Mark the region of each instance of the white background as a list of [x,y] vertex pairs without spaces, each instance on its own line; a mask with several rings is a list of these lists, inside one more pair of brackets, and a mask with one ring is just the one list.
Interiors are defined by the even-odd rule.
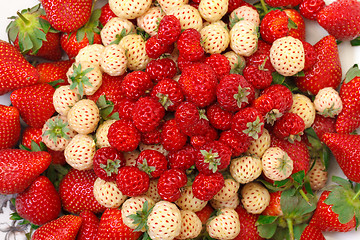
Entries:
[[[9,1],[1,0],[0,3],[0,39],[7,41],[6,27],[10,21],[8,17],[16,15],[16,11],[26,8],[32,7],[40,2],[36,0],[13,0]],[[343,72],[343,76],[350,67],[355,63],[360,64],[360,47],[351,47],[348,42],[344,42],[339,45],[339,49],[341,61]],[[314,44],[323,37],[327,35],[327,32],[320,27],[314,22],[307,21],[307,39],[306,39],[309,43]],[[327,240],[341,240],[360,239],[360,231],[356,232],[353,232],[347,233],[324,233]],[[343,175],[336,162],[334,159],[332,159],[330,172],[331,176],[333,174],[340,176],[344,176]],[[7,95],[0,96],[0,103],[10,105],[9,94],[5,94]],[[0,216],[0,223],[8,220],[10,211],[5,211],[5,213]],[[106,0],[100,0],[97,4],[98,6],[102,6]],[[4,239],[4,234],[0,232],[0,239]],[[20,236],[16,239],[22,239]]]

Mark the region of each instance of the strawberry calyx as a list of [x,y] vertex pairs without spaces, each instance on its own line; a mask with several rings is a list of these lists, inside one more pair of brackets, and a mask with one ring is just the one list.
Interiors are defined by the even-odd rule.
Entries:
[[302,132],[301,132],[297,134],[291,134],[287,137],[286,138],[290,143],[294,143],[296,141],[301,141],[301,135],[304,133]]
[[352,80],[357,77],[360,77],[360,70],[357,64],[354,64],[356,65],[352,65],[354,66],[348,70],[345,76],[345,78],[344,83],[346,84],[350,82]]
[[250,93],[250,89],[249,87],[245,87],[243,88],[240,84],[238,87],[238,92],[235,94],[233,96],[236,101],[238,107],[241,108],[243,102],[244,103],[249,103],[248,101],[248,97],[247,97]]
[[57,142],[58,138],[70,139],[70,136],[69,138],[68,134],[70,130],[68,126],[68,123],[59,117],[57,117],[53,119],[50,119],[46,122],[47,126],[49,129],[44,132],[44,136],[49,136],[49,139],[55,143]]
[[204,157],[204,162],[208,164],[209,164],[209,170],[211,170],[214,174],[217,170],[219,165],[221,165],[221,158],[220,158],[218,153],[216,152],[212,152],[212,149],[208,150],[210,151],[202,150],[200,150],[200,152]]
[[326,171],[328,168],[330,157],[330,149],[321,141],[312,127],[305,129],[305,133],[309,143],[310,143],[310,146],[308,146],[309,152],[312,159],[315,159],[320,158],[321,161],[324,166]]
[[156,167],[154,166],[150,166],[147,162],[146,158],[144,158],[142,163],[138,162],[137,165],[138,168],[143,171],[149,175],[149,177],[152,177],[151,173],[155,171],[156,171]]
[[106,163],[107,164],[100,164],[100,168],[101,168],[106,172],[107,176],[111,176],[113,173],[117,174],[119,169],[121,165],[120,164],[120,160],[118,159],[108,159]]
[[79,63],[78,65],[74,64],[73,65],[73,70],[74,70],[73,74],[69,76],[72,82],[70,86],[70,89],[75,89],[76,87],[78,91],[81,96],[82,98],[84,94],[84,86],[88,86],[92,87],[92,83],[91,85],[89,78],[85,75],[87,74],[93,70],[93,68],[88,68],[83,70],[81,64]]
[[330,108],[323,109],[325,110],[321,112],[318,112],[318,114],[323,115],[325,117],[329,117],[333,118],[339,113],[339,109],[341,108],[334,108],[335,104],[334,102],[330,107]]
[[229,25],[231,29],[237,22],[244,20],[244,18],[239,18],[236,13],[234,13],[234,17],[232,18],[230,18],[230,20]]
[[[81,42],[86,36],[88,40],[90,45],[92,45],[94,42],[94,35],[95,33],[100,34],[100,27],[99,29],[100,23],[99,19],[101,14],[101,9],[97,9],[93,11],[88,22],[83,26],[76,31],[76,40],[77,42]],[[68,35],[68,37],[69,39],[73,33],[74,35],[74,32],[73,32]]]
[[99,109],[100,114],[101,118],[102,121],[111,120],[119,120],[119,114],[118,112],[114,112],[114,103],[111,101],[107,100],[106,95],[101,95],[96,102],[96,104]]
[[273,125],[277,119],[279,119],[283,114],[277,109],[273,109],[271,110],[267,113],[266,113],[265,117],[264,117],[267,123]]
[[145,228],[146,232],[148,230],[147,219],[153,208],[154,207],[149,208],[149,206],[148,201],[145,201],[141,210],[137,211],[135,212],[137,213],[128,216],[128,218],[132,219],[133,220],[133,224],[137,226],[136,227],[134,230],[135,231],[141,231]]
[[156,94],[156,97],[158,97],[161,104],[165,109],[166,110],[168,110],[168,107],[175,105],[174,104],[170,99],[168,94],[164,94],[159,92],[159,93]]
[[246,123],[247,129],[243,130],[243,134],[244,133],[250,137],[254,138],[252,139],[258,139],[259,137],[259,133],[261,132],[263,124],[265,123],[261,122],[259,116],[257,116],[256,120],[252,122],[248,122],[247,125]]

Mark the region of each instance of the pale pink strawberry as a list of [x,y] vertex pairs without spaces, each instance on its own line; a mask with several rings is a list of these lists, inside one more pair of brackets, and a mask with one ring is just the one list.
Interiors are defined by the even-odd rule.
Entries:
[[241,190],[241,194],[242,198],[241,201],[244,207],[248,213],[257,214],[261,214],[266,208],[269,205],[270,201],[270,195],[268,191],[261,183],[257,182],[250,182],[243,186]]
[[127,67],[131,70],[136,71],[145,69],[147,64],[150,62],[150,58],[148,56],[146,52],[145,45],[145,41],[140,35],[134,34],[129,34],[122,38],[119,44],[125,51],[127,59]]
[[79,101],[68,111],[67,118],[67,120],[69,124],[69,127],[81,134],[88,134],[94,132],[97,126],[100,119],[100,114],[99,109],[94,101],[93,101],[89,99],[83,99]]
[[181,215],[182,219],[181,224],[181,229],[180,234],[175,238],[178,239],[192,239],[197,237],[201,233],[202,227],[202,223],[200,219],[193,211],[187,210],[180,210]]
[[96,151],[94,139],[89,135],[77,134],[78,135],[74,136],[66,147],[64,153],[66,161],[69,165],[78,170],[88,170],[92,169],[93,165],[93,157]]
[[314,103],[316,111],[318,112],[318,114],[322,115],[325,117],[332,117],[332,118],[339,114],[342,110],[343,106],[342,101],[337,91],[331,87],[327,87],[320,90],[315,97]]
[[199,211],[205,207],[207,203],[207,201],[201,200],[195,197],[193,194],[192,186],[187,186],[182,190],[180,198],[177,200],[175,202],[178,207],[183,210],[189,210],[194,212],[198,212]]
[[251,182],[255,180],[261,175],[262,171],[262,165],[261,161],[258,157],[254,156],[242,156],[244,157],[240,157],[232,159],[230,166],[229,171],[231,175],[237,182],[241,184],[245,184]]
[[234,239],[240,232],[240,222],[238,214],[234,209],[226,208],[219,210],[219,214],[215,217],[209,221],[208,221],[206,225],[206,229],[209,234],[210,237],[217,239]]
[[263,133],[258,139],[255,139],[251,141],[247,151],[248,154],[257,156],[257,157],[261,158],[264,153],[270,146],[271,142],[271,138],[268,130],[264,128]]
[[327,182],[328,177],[328,173],[324,165],[321,160],[321,159],[318,158],[314,160],[315,162],[314,166],[312,168],[308,173],[310,185],[312,189],[316,191],[320,190],[324,188]]
[[249,6],[244,5],[237,8],[233,11],[231,13],[229,17],[230,25],[231,26],[235,24],[239,21],[244,20],[249,21],[253,23],[257,26],[261,25],[260,24],[260,19],[259,14],[257,10]]
[[144,30],[147,33],[151,36],[155,36],[157,33],[157,28],[160,21],[165,14],[164,13],[160,7],[151,7],[148,11],[141,16],[136,19],[137,21],[137,26]]
[[231,38],[230,45],[231,49],[236,53],[241,56],[249,56],[253,54],[256,50],[257,48],[258,37],[258,33],[256,29],[257,27],[255,24],[249,21],[244,20],[238,22],[231,28],[230,33],[230,40]]
[[115,182],[108,182],[100,178],[97,178],[94,183],[93,193],[96,200],[103,206],[107,208],[116,208],[120,207],[123,202],[127,199],[127,196],[123,195],[121,191],[118,188]]
[[214,22],[219,20],[227,13],[228,9],[228,0],[201,0],[198,7],[199,12],[203,19],[204,19],[208,22]]
[[265,152],[262,157],[262,162],[263,172],[266,177],[272,180],[277,181],[285,180],[287,178],[292,174],[293,168],[293,162],[292,160],[285,151],[278,147],[269,147]]
[[210,54],[221,53],[226,50],[229,45],[230,41],[230,37],[229,32],[226,28],[217,22],[209,24],[200,30],[201,40],[202,46],[205,52]]
[[211,205],[214,209],[221,209],[226,208],[235,209],[240,203],[240,199],[238,194],[236,194],[231,199],[224,201],[222,200],[218,200],[214,199],[214,198],[209,201]]
[[180,6],[175,8],[171,8],[169,12],[169,14],[173,15],[179,19],[181,25],[181,29],[186,29],[193,28],[198,31],[200,31],[202,27],[203,23],[202,18],[198,10],[195,8],[187,4],[184,4]]
[[289,112],[295,113],[301,117],[304,121],[305,125],[305,129],[311,127],[314,122],[316,113],[316,110],[313,102],[306,96],[302,94],[293,94],[293,102]]
[[224,185],[222,189],[215,195],[213,199],[220,201],[227,201],[233,198],[237,193],[239,189],[240,185],[238,182],[233,179],[229,178],[228,178],[224,180]]
[[128,61],[125,50],[124,48],[117,44],[112,44],[105,47],[100,56],[100,66],[101,70],[111,76],[118,76],[122,75],[126,72],[128,64]]
[[133,218],[142,218],[146,217],[147,211],[152,208],[155,204],[155,202],[150,198],[146,196],[139,196],[135,197],[129,198],[122,204],[121,211],[121,212],[123,219],[124,224],[128,226],[128,227],[137,231],[145,232],[146,231],[145,226],[142,221],[140,223],[134,220],[136,219]]
[[158,2],[162,10],[168,15],[170,14],[170,12],[177,8],[186,4],[188,4],[189,0],[158,0]]
[[117,120],[106,120],[100,124],[96,130],[96,135],[95,133],[96,141],[96,146],[99,148],[105,147],[109,147],[110,145],[110,144],[107,137],[108,131],[112,123],[113,123]]
[[81,49],[80,50],[76,56],[75,58],[75,62],[90,62],[91,64],[99,66],[100,62],[100,55],[104,49],[104,46],[101,44],[91,44],[93,45],[89,45]]
[[126,35],[134,32],[135,30],[133,23],[126,19],[121,18],[117,17],[114,17],[108,21],[102,29],[100,33],[101,39],[104,46],[106,46],[112,44],[118,44],[122,38]]
[[134,19],[142,15],[150,8],[152,1],[150,0],[138,0],[134,1],[114,0],[109,0],[109,5],[110,9],[114,12],[115,15],[123,19]]
[[53,104],[55,109],[60,115],[67,116],[67,114],[71,107],[73,107],[77,101],[78,102],[80,100],[80,96],[76,91],[75,89],[70,89],[70,85],[64,85],[66,86],[61,86],[55,90],[54,94],[53,95]]

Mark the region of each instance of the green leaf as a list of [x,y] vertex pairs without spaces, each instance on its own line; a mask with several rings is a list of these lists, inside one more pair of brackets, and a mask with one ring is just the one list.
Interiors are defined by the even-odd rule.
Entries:
[[272,223],[272,224],[263,225],[259,225],[257,228],[260,236],[267,239],[272,238],[275,233],[277,229],[277,225],[276,223]]
[[313,211],[316,209],[316,200],[315,196],[308,194],[306,195],[309,199],[309,203],[303,198],[299,192],[294,189],[289,189],[284,191],[283,191],[282,195],[281,193],[280,205],[285,217],[291,217],[304,215]]
[[283,84],[285,80],[286,77],[282,75],[275,71],[272,74],[273,79],[272,84]]
[[300,225],[295,225],[294,228],[294,235],[295,239],[300,239],[301,235],[305,228],[306,228],[307,224],[298,224]]
[[293,180],[300,184],[301,185],[303,184],[305,176],[305,174],[304,170],[297,172],[292,175]]
[[273,216],[263,215],[259,215],[258,219],[256,223],[256,225],[262,225],[271,224],[275,222],[278,218],[278,216]]
[[22,217],[21,218],[17,212],[14,212],[10,214],[10,220],[19,221],[20,220],[24,220]]
[[298,27],[296,23],[289,17],[288,18],[288,28],[291,29],[297,29]]
[[338,184],[344,188],[344,189],[348,190],[352,190],[352,186],[351,182],[347,179],[342,178],[337,176],[332,176],[332,180],[333,182]]
[[360,36],[350,41],[351,46],[359,46],[360,44]]
[[356,63],[353,67],[348,70],[345,76],[344,84],[345,82],[345,84],[350,82],[350,81],[356,77],[359,77],[360,75],[360,70],[357,64]]
[[76,41],[79,42],[80,42],[84,39],[85,35],[85,31],[83,30],[78,30],[76,33]]
[[304,77],[305,75],[306,74],[302,71],[299,72],[293,75],[293,77]]

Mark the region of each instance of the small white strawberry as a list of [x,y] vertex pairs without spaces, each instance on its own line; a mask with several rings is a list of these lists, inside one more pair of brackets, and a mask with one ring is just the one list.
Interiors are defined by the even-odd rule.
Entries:
[[221,26],[221,24],[216,24],[219,22],[215,22],[206,26],[200,30],[201,38],[201,42],[205,52],[206,52],[210,54],[220,53],[226,50],[230,42],[230,36],[228,31],[226,27]]
[[253,54],[256,50],[257,48],[258,37],[258,33],[257,26],[253,23],[249,21],[243,20],[238,22],[231,28],[230,33],[230,46],[232,50],[236,53],[241,56],[249,56]]
[[329,117],[333,118],[341,112],[343,107],[342,101],[337,91],[331,87],[327,87],[320,90],[315,97],[314,103],[316,111],[321,115],[325,117]]
[[180,234],[181,230],[182,223],[182,219],[180,211],[175,204],[167,201],[161,201],[157,202],[148,216],[147,221],[148,230],[147,233],[151,239],[162,240],[172,240]]
[[85,47],[81,49],[75,58],[75,62],[79,63],[80,62],[90,62],[91,64],[99,66],[100,55],[104,48],[105,47],[101,44],[93,44],[91,45],[85,46]]
[[253,23],[257,26],[261,25],[260,24],[260,18],[258,12],[254,8],[244,5],[245,6],[241,6],[232,11],[229,17],[230,25],[231,27],[239,21],[244,20],[249,21]]
[[127,67],[131,70],[136,71],[145,69],[147,64],[150,62],[150,59],[146,53],[145,46],[145,42],[143,38],[139,35],[135,34],[130,34],[122,38],[122,39],[119,44],[126,52],[127,62]]
[[224,185],[222,189],[212,198],[219,201],[227,201],[233,198],[237,193],[240,187],[240,184],[233,179],[229,178],[228,178],[224,180]]
[[110,145],[110,143],[108,141],[108,136],[107,138],[108,131],[112,123],[113,123],[117,120],[107,120],[105,121],[99,125],[99,126],[96,130],[96,136],[95,134],[96,140],[96,146],[99,148],[105,147],[109,147]]
[[166,156],[167,156],[169,152],[166,150],[164,148],[162,144],[145,144],[141,142],[139,145],[139,150],[142,151],[149,149],[151,150],[155,150],[161,153]]
[[228,9],[228,0],[201,0],[198,7],[199,12],[203,19],[204,19],[209,22],[215,22],[219,20],[227,13]]
[[150,7],[152,3],[152,0],[110,0],[108,1],[110,9],[114,12],[115,15],[123,19],[134,19],[144,14]]
[[303,70],[305,62],[305,57],[303,44],[300,40],[290,36],[280,38],[276,39],[273,43],[270,50],[270,60],[272,65],[276,71],[280,74],[284,76],[292,76],[298,73]]
[[76,89],[81,96],[86,95],[91,95],[95,93],[102,84],[102,73],[99,66],[95,65],[90,62],[80,62],[78,63],[74,63],[69,69],[66,74],[68,79],[69,84],[71,89]]
[[151,7],[145,14],[137,18],[137,26],[144,30],[147,33],[151,36],[155,36],[157,34],[157,30],[159,23],[164,15],[165,15],[161,8],[159,7]]
[[128,226],[128,227],[137,231],[145,232],[146,230],[145,226],[146,222],[146,218],[149,214],[149,210],[155,205],[155,202],[150,198],[146,196],[138,196],[136,197],[128,198],[122,205],[121,211],[123,219],[124,224]]
[[100,115],[99,110],[95,102],[89,99],[83,99],[79,101],[68,111],[67,118],[67,120],[69,124],[70,127],[77,132],[83,134],[88,134],[94,132],[97,126],[100,119]]
[[47,120],[42,129],[42,140],[47,147],[52,150],[57,151],[63,151],[69,143],[73,137],[78,133],[71,128],[70,129],[66,116],[58,115]]
[[56,111],[57,112],[61,115],[66,116],[68,112],[71,108],[77,102],[81,99],[79,94],[78,94],[76,90],[72,89],[70,89],[70,85],[64,85],[66,86],[61,86],[56,89],[53,95],[53,104]]
[[240,232],[240,222],[238,214],[234,209],[226,208],[222,209],[220,209],[215,217],[209,220],[206,225],[206,229],[209,234],[209,236],[216,239],[227,240],[234,239]]
[[65,149],[64,154],[66,161],[69,165],[75,169],[80,170],[88,170],[92,169],[93,165],[93,159],[96,149],[95,141],[94,140],[90,135],[78,134],[77,135],[73,137]]
[[94,186],[93,191],[95,199],[103,206],[107,208],[116,208],[120,207],[127,198],[127,196],[123,195],[119,189],[118,188],[115,182],[108,182],[98,177],[94,183]]
[[125,73],[127,69],[128,61],[125,50],[124,48],[117,44],[113,44],[106,46],[100,56],[100,67],[102,71],[110,75],[111,76],[119,76]]
[[322,159],[317,158],[319,159],[315,159],[315,163],[311,170],[310,170],[308,174],[309,178],[310,185],[312,190],[316,190],[315,191],[323,189],[325,187],[328,177],[328,172],[327,172],[325,167],[321,160]]
[[241,74],[246,65],[246,61],[244,57],[237,54],[233,51],[228,51],[223,54],[229,60],[231,69],[231,73],[234,73]]
[[263,172],[266,177],[272,180],[277,181],[285,180],[287,178],[292,174],[293,168],[293,160],[289,157],[287,153],[280,148],[278,147],[269,147],[265,152],[262,157],[261,161],[262,161]]
[[293,94],[293,103],[289,112],[295,113],[301,117],[304,121],[305,125],[305,129],[311,127],[314,122],[316,114],[316,111],[315,106],[311,100],[306,96],[302,94]]
[[144,195],[145,195],[152,199],[155,203],[161,201],[162,199],[158,192],[157,183],[158,185],[158,178],[153,178],[149,180],[151,181],[150,182],[149,187],[147,191]]
[[171,11],[182,6],[186,4],[188,4],[189,0],[160,0],[156,1],[158,2],[161,8],[167,15],[170,14]]
[[180,20],[181,28],[182,29],[194,28],[198,31],[202,30],[203,25],[203,21],[201,16],[199,12],[196,8],[191,6],[187,4],[174,8],[172,8],[168,14],[174,15],[176,17]]
[[215,209],[219,209],[226,208],[235,209],[240,203],[239,195],[237,194],[230,199],[225,201],[212,199],[210,201],[211,206]]
[[181,215],[182,219],[181,223],[182,222],[180,234],[175,238],[178,239],[193,239],[197,237],[201,233],[202,227],[202,223],[200,219],[193,211],[185,210],[180,210]]
[[247,151],[247,154],[254,155],[260,158],[261,158],[265,151],[270,147],[271,143],[271,138],[268,130],[264,128],[263,130],[263,134],[257,139],[252,140]]
[[135,28],[132,22],[129,21],[129,20],[118,17],[113,17],[108,21],[102,29],[100,33],[103,45],[106,46],[110,44],[117,44],[120,42],[121,38],[131,33],[135,33]]
[[189,210],[195,212],[199,211],[205,207],[207,203],[207,201],[201,200],[197,198],[193,195],[192,186],[187,186],[181,191],[181,195],[179,199],[175,201],[176,204],[180,209],[185,210]]
[[248,212],[254,214],[261,214],[266,208],[269,204],[270,202],[270,195],[267,189],[261,184],[257,182],[253,182],[245,184],[241,190],[241,194],[242,198],[241,201],[244,207],[247,211]]
[[137,150],[135,150],[131,152],[124,152],[124,157],[126,161],[126,166],[136,166],[137,164],[136,160],[138,157],[140,153],[140,151],[136,149]]
[[262,165],[261,160],[257,157],[248,156],[244,156],[238,158],[232,159],[229,170],[231,175],[237,182],[241,184],[245,184],[255,180],[256,179],[261,175],[262,171]]

